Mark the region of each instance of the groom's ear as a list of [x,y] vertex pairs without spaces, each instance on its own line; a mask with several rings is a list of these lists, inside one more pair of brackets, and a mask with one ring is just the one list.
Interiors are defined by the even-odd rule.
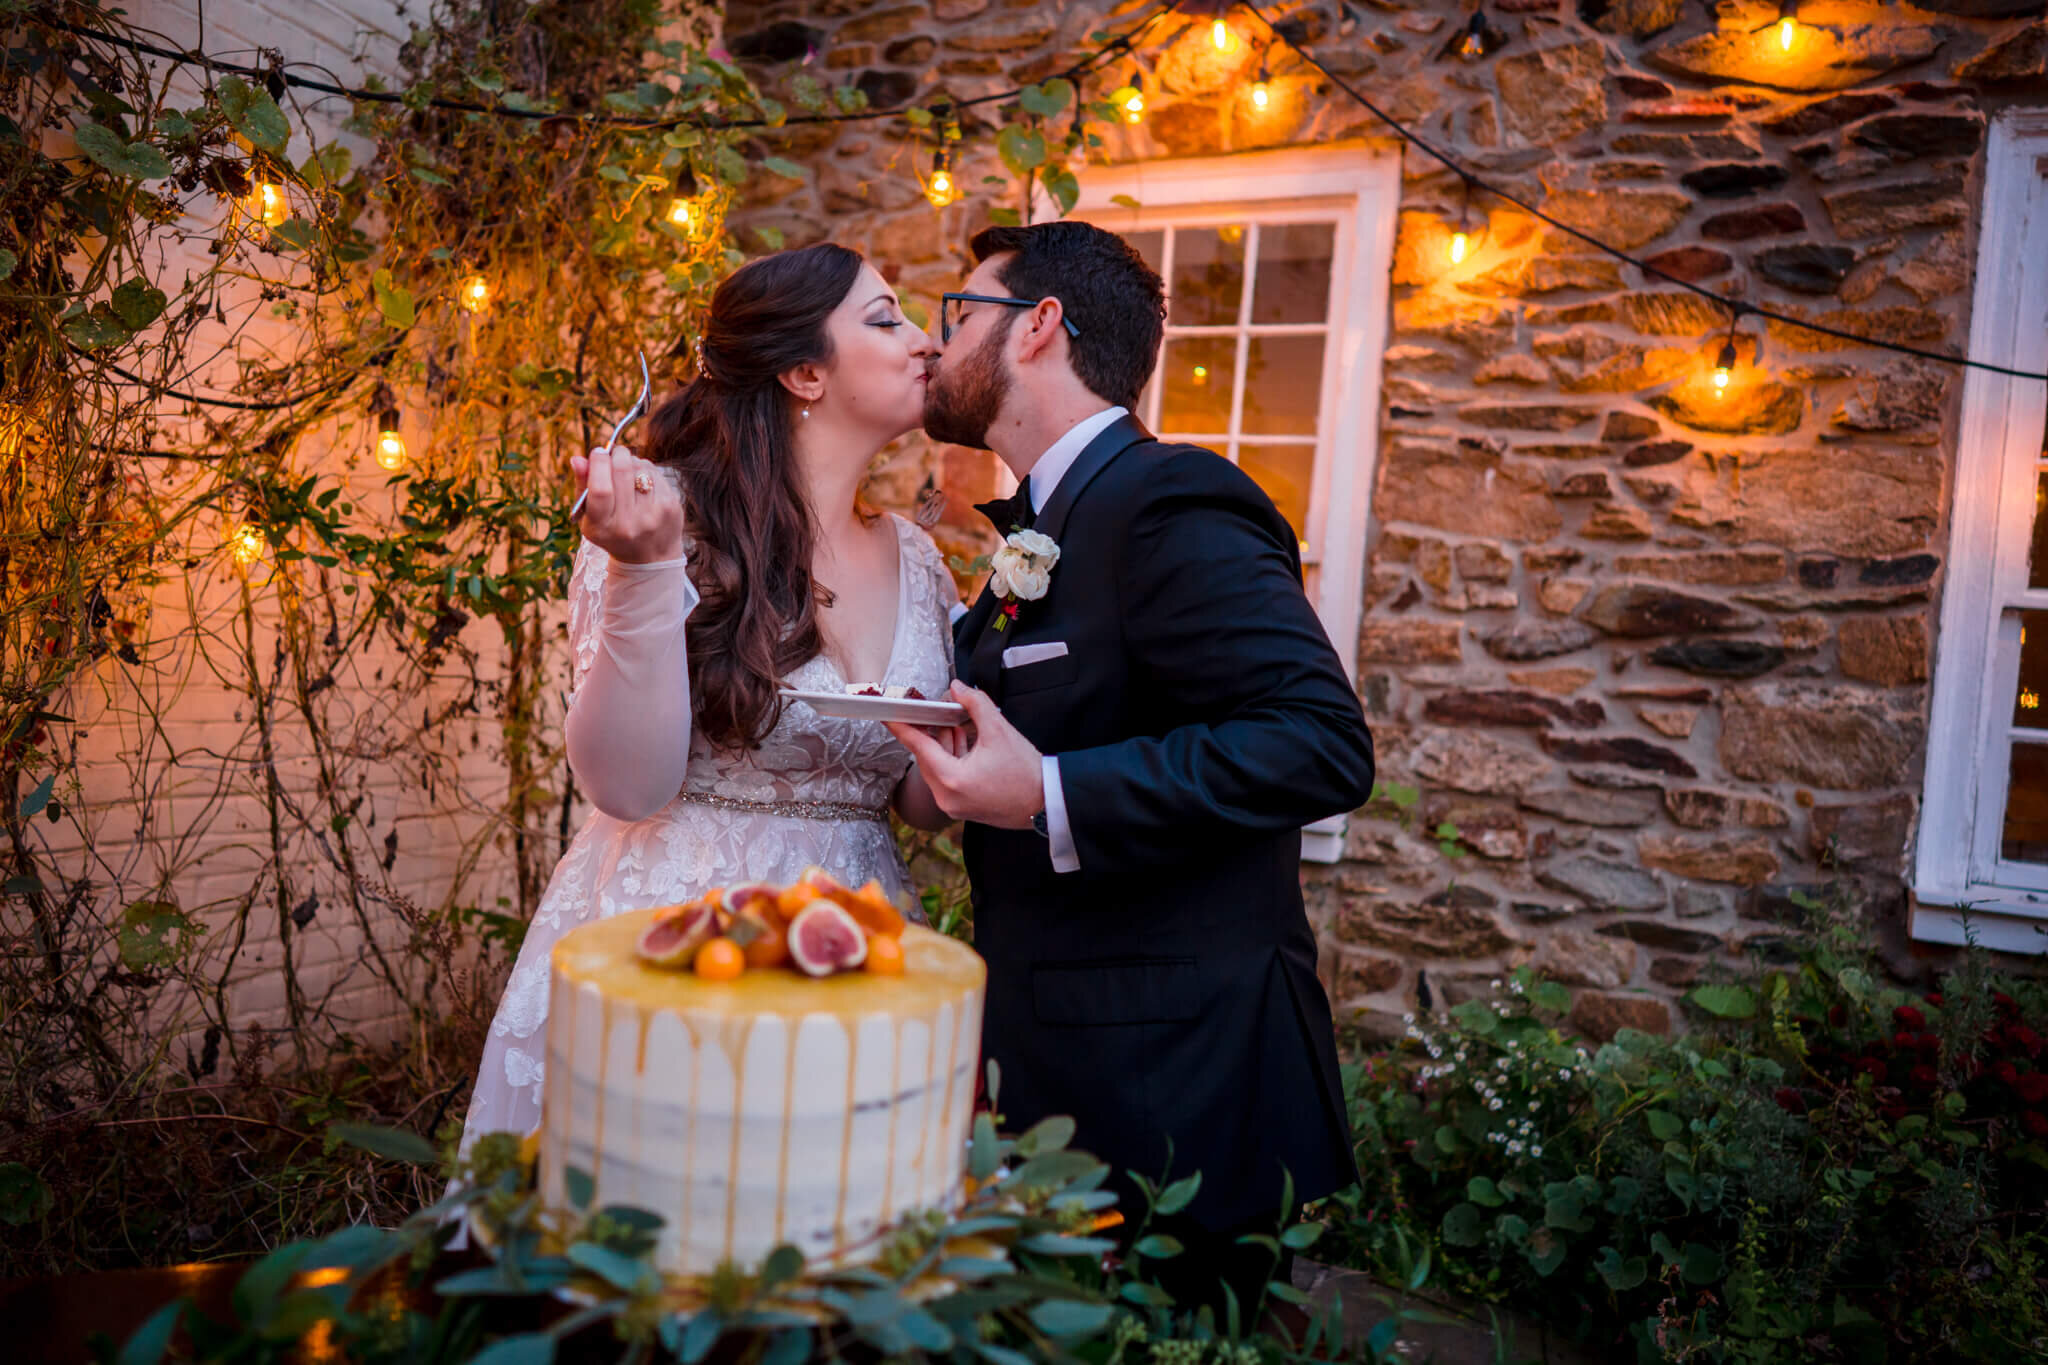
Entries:
[[1027,363],[1057,353],[1056,344],[1064,335],[1063,321],[1064,317],[1063,306],[1057,297],[1049,296],[1037,302],[1016,330],[1019,334],[1016,358],[1020,363]]
[[777,379],[793,396],[805,403],[815,402],[822,397],[825,387],[823,371],[817,364],[806,362],[780,374]]

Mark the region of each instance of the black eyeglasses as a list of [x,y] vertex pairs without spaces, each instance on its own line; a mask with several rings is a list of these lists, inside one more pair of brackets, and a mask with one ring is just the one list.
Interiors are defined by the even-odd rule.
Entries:
[[[952,334],[961,324],[959,305],[970,302],[1030,308],[1043,301],[965,293],[944,293],[942,297],[941,321],[943,342],[949,342]],[[1070,337],[1078,338],[1079,331],[1076,325],[1062,314],[1061,322]]]

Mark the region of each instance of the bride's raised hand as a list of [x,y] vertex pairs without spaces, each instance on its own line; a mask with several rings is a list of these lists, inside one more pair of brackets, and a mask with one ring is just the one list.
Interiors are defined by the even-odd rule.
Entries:
[[635,456],[625,446],[614,447],[610,452],[598,447],[585,456],[571,456],[571,465],[579,486],[588,496],[578,525],[584,537],[623,563],[651,563],[682,558],[685,552],[682,498],[679,483],[671,471]]

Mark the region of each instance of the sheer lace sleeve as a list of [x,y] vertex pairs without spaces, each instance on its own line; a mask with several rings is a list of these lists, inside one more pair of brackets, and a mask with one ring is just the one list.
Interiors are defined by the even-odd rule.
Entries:
[[927,532],[912,524],[906,537],[916,567],[929,581],[929,590],[918,593],[917,600],[932,603],[945,639],[950,641],[952,623],[958,613],[964,609],[957,585],[942,553]]
[[692,718],[684,627],[699,598],[682,559],[646,564],[618,563],[587,542],[581,550],[571,584],[572,690],[565,730],[568,758],[578,780],[598,810],[628,822],[644,819],[663,808],[682,788],[689,763]]

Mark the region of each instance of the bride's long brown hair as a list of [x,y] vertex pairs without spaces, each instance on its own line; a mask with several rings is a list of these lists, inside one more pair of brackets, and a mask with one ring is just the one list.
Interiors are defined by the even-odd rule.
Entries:
[[825,243],[764,256],[743,266],[717,287],[703,332],[698,377],[654,411],[650,422],[647,459],[678,470],[685,493],[685,528],[692,540],[687,569],[701,597],[685,628],[695,725],[714,744],[731,752],[757,746],[780,720],[780,679],[821,652],[824,640],[817,617],[820,590],[810,570],[817,529],[797,467],[794,445],[797,402],[778,377],[801,364],[830,362],[832,349],[826,323],[858,280],[864,258],[846,247]]

